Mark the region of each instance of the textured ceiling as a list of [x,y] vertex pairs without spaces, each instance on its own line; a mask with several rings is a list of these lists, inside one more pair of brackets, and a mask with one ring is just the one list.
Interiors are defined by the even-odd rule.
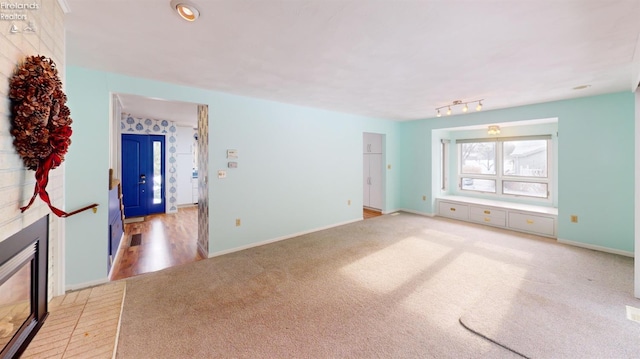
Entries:
[[[619,91],[633,91],[640,81],[640,0],[526,0],[424,1],[380,0],[321,0],[307,1],[241,0],[193,1],[201,11],[200,20],[188,24],[173,13],[168,0],[66,0],[71,11],[67,14],[67,63],[74,65],[282,102],[397,120],[434,117],[434,108],[459,100],[484,99],[484,109],[493,109]],[[572,90],[579,85],[591,85],[586,90]]]

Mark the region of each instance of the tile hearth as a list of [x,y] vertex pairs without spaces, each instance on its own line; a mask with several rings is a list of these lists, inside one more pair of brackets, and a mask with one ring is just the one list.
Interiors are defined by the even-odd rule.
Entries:
[[114,357],[117,341],[123,302],[126,290],[126,284],[123,280],[74,292],[70,292],[63,296],[55,297],[49,303],[49,316],[24,353],[20,358],[110,358]]

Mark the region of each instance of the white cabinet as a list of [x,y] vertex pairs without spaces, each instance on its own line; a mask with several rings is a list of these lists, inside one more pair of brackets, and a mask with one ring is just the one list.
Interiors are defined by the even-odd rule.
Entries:
[[181,154],[192,154],[192,146],[195,140],[194,137],[195,130],[191,127],[183,126],[177,126],[176,153]]
[[554,236],[554,220],[551,218],[540,216],[528,213],[509,213],[509,226],[514,229],[522,231],[550,236]]
[[438,215],[446,217],[498,227],[550,237],[556,237],[557,208],[553,208],[496,201],[458,196],[446,196],[437,200],[437,207]]
[[191,154],[176,154],[177,161],[176,164],[177,174],[176,172],[177,182],[177,205],[192,204],[192,185],[193,169],[192,164],[193,158]]
[[363,154],[363,206],[376,209],[382,209],[382,154]]
[[192,178],[192,203],[198,203],[198,193],[199,195],[198,186],[198,178]]
[[469,220],[471,221],[489,225],[498,226],[502,227],[506,226],[506,211],[484,206],[469,205]]
[[450,202],[443,202],[438,203],[439,213],[442,217],[443,216],[456,219],[460,219],[464,220],[468,219],[469,211],[468,206],[463,204],[456,203]]
[[367,133],[363,133],[363,153],[371,153],[382,154],[382,134]]

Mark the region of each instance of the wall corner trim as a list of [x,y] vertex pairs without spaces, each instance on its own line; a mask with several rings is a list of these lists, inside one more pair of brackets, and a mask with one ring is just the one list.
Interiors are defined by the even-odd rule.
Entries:
[[596,245],[589,244],[585,243],[558,238],[557,241],[559,243],[575,246],[598,251],[634,258],[634,252],[619,250]]

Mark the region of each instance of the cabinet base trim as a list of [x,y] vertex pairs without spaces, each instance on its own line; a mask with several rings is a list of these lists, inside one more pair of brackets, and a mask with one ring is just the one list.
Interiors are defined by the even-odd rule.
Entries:
[[560,243],[580,247],[593,250],[614,254],[620,255],[628,257],[634,257],[634,252],[619,250],[605,247],[596,245],[573,241],[558,238],[556,242]]

